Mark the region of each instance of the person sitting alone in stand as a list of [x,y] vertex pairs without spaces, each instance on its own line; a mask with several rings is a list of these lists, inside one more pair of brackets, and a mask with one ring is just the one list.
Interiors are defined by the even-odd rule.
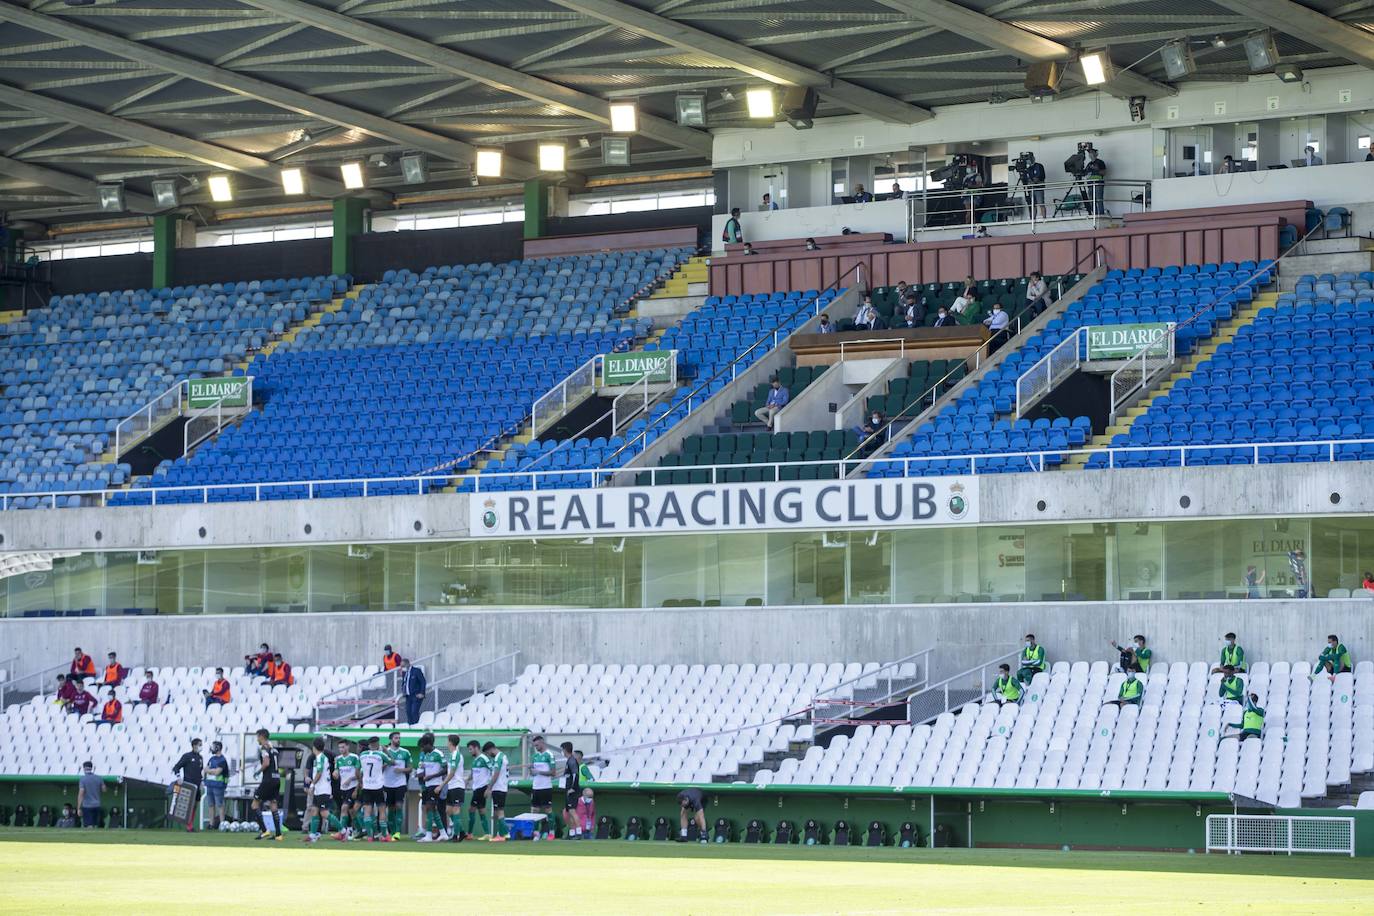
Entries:
[[102,707],[100,717],[95,723],[97,726],[107,724],[112,726],[123,722],[122,705],[116,696],[116,687],[109,687],[106,701]]
[[159,686],[154,679],[153,671],[145,669],[145,681],[140,687],[138,699],[131,702],[131,705],[156,705],[159,700]]
[[1118,692],[1118,697],[1114,700],[1108,701],[1103,705],[1115,705],[1119,708],[1129,705],[1140,706],[1142,701],[1144,692],[1144,683],[1137,678],[1134,668],[1127,670],[1125,679],[1123,680]]
[[1009,335],[1008,330],[1010,320],[1008,315],[1003,308],[1000,302],[994,302],[993,310],[982,322],[988,327],[991,334],[989,341],[989,353],[995,352],[1005,342]]
[[883,433],[886,423],[884,415],[879,411],[873,410],[856,430],[860,440],[859,453],[861,457],[867,457],[873,454],[883,443]]
[[774,376],[770,383],[770,388],[764,406],[755,411],[755,417],[771,431],[773,429],[776,416],[790,402],[790,391],[782,385],[781,380]]
[[211,705],[228,705],[231,701],[231,692],[229,683],[224,677],[224,668],[215,668],[215,680],[211,689],[202,691],[207,710]]
[[1326,673],[1333,683],[1337,674],[1351,672],[1353,668],[1350,654],[1337,635],[1332,634],[1327,637],[1328,641],[1326,648],[1321,652],[1311,677],[1313,679],[1320,673]]
[[1019,706],[1023,693],[1021,684],[1017,678],[1012,677],[1009,665],[1001,664],[998,669],[998,674],[993,687],[993,698],[999,707],[1009,703]]

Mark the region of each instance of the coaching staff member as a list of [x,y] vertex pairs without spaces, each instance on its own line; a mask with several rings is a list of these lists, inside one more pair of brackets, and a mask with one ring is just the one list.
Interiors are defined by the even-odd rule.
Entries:
[[701,790],[696,788],[688,788],[678,793],[677,797],[680,807],[680,827],[679,842],[687,842],[689,821],[694,821],[698,828],[699,842],[703,844],[707,843],[707,830],[704,809],[704,796]]

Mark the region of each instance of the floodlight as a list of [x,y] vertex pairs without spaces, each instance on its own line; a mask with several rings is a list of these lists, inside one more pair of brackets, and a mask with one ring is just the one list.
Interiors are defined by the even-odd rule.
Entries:
[[400,164],[404,182],[408,184],[423,184],[428,178],[427,161],[423,152],[404,153],[400,158]]
[[702,92],[681,92],[676,95],[676,103],[677,123],[681,126],[706,128],[706,94]]
[[156,207],[160,209],[172,209],[180,205],[177,179],[172,179],[154,179],[151,184]]
[[1276,66],[1274,72],[1280,81],[1287,83],[1301,83],[1304,79],[1304,74],[1302,68],[1295,64],[1284,63]]
[[634,133],[637,129],[637,107],[634,103],[626,102],[614,102],[609,106],[610,122],[611,131],[618,133]]
[[355,190],[365,186],[363,165],[359,160],[342,163],[340,170],[343,183],[346,189]]
[[626,166],[630,165],[629,137],[602,137],[602,159],[603,165],[612,166]]
[[1102,85],[1112,79],[1114,67],[1110,58],[1105,50],[1097,50],[1080,55],[1079,61],[1085,81],[1090,86]]
[[746,95],[747,108],[749,117],[753,119],[770,120],[775,118],[775,102],[773,90],[769,88],[752,88],[747,90]]
[[538,162],[540,170],[544,172],[561,172],[565,170],[566,154],[566,148],[564,144],[558,143],[541,143],[538,147]]
[[297,167],[289,167],[282,169],[280,176],[283,192],[288,195],[300,195],[305,193],[305,176],[303,170]]
[[229,202],[233,200],[233,189],[230,176],[226,174],[216,174],[208,177],[207,181],[212,200],[216,202]]
[[98,184],[98,195],[100,207],[103,211],[119,212],[125,210],[125,203],[124,186],[122,182],[110,182]]
[[1255,73],[1273,70],[1279,62],[1279,53],[1276,45],[1274,33],[1268,29],[1246,37],[1243,43],[1250,70]]
[[1192,75],[1197,69],[1191,49],[1186,39],[1180,39],[1168,43],[1161,49],[1160,53],[1166,76],[1172,80],[1180,79]]
[[499,178],[502,174],[503,154],[501,149],[478,149],[476,153],[474,168],[476,176],[482,177]]

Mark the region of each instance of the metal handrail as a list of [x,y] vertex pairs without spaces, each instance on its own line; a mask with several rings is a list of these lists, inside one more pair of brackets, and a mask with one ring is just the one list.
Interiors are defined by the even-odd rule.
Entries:
[[18,690],[18,685],[34,678],[37,683],[36,696],[41,697],[47,696],[48,692],[45,688],[47,675],[70,667],[70,662],[63,661],[37,670],[21,676],[8,683],[8,689]]
[[[929,684],[930,670],[929,656],[933,654],[935,648],[931,647],[916,652],[895,661],[884,664],[873,670],[816,691],[813,700],[813,719],[832,720],[847,720],[852,718],[855,711],[860,708],[874,708],[890,704],[893,698],[908,691],[920,691]],[[848,697],[834,695],[846,688],[856,686],[871,680],[883,681],[886,672],[887,689],[878,696],[861,702],[855,702],[853,690]],[[918,664],[919,672],[913,683],[906,684],[899,688],[893,686],[896,670],[907,664]],[[846,715],[838,716],[829,715],[817,716],[822,712],[828,712],[841,709]]]
[[433,699],[434,703],[433,712],[438,713],[437,687],[455,680],[471,675],[472,679],[472,690],[469,699],[477,694],[479,685],[478,673],[484,669],[491,668],[509,660],[511,664],[512,682],[515,678],[515,671],[521,652],[519,648],[505,654],[446,676],[438,680],[430,682],[427,689],[427,699]]
[[[225,401],[231,398],[245,397],[245,405],[241,408],[229,408],[233,413],[229,416],[237,416],[251,412],[253,401],[253,376],[243,376],[245,392],[223,395],[213,403],[188,414],[183,429],[183,455],[189,454],[190,450],[209,438],[216,435],[223,430],[226,424]],[[192,439],[192,425],[196,420],[209,416],[213,411],[216,424],[214,430]]]
[[[1023,413],[1031,407],[1033,398],[1045,396],[1055,388],[1059,380],[1071,374],[1080,367],[1084,359],[1082,347],[1083,339],[1088,332],[1086,325],[1073,330],[1073,332],[1018,377],[1016,384],[1016,396],[1015,418],[1020,419]],[[1027,393],[1023,399],[1023,382],[1029,384],[1041,376],[1045,379],[1043,390]],[[1071,356],[1066,360],[1062,352],[1067,348],[1071,350]]]
[[[566,376],[533,402],[530,414],[531,431],[537,436],[543,429],[567,412],[569,399],[568,394],[569,386],[574,378],[590,372],[591,384],[588,389],[594,391],[597,375],[597,368],[604,358],[603,354],[597,353],[566,375]],[[555,410],[547,412],[541,419],[540,404],[556,393],[561,397],[561,405]]]
[[[688,393],[679,403],[686,402],[689,406],[688,415],[692,410],[690,405],[695,397],[728,372],[732,381],[737,377],[739,363],[762,344],[771,338],[773,348],[779,343],[778,332],[789,325],[796,317],[809,310],[815,315],[820,314],[820,298],[833,289],[842,289],[841,282],[853,272],[862,284],[862,278],[868,269],[864,262],[859,261],[822,289],[811,302],[789,314],[772,329],[763,332],[750,346],[736,354],[734,359]],[[619,469],[617,459],[628,450],[631,456],[638,454],[641,449],[630,451],[636,442],[644,440],[647,447],[647,434],[655,428],[656,423],[650,423],[646,428],[601,463],[598,469],[603,469],[609,466]],[[676,422],[684,422],[688,417],[684,417]]]
[[[1176,358],[1177,326],[1170,321],[1164,332],[1154,337],[1116,370],[1110,376],[1108,388],[1110,400],[1109,415],[1114,420],[1129,398],[1137,392],[1146,391],[1160,374],[1172,367]],[[1164,349],[1163,354],[1152,352],[1162,344]],[[1138,379],[1132,376],[1138,372]]]
[[[151,431],[160,410],[174,410],[179,414],[187,399],[184,390],[189,381],[182,379],[149,400],[144,405],[117,424],[114,431],[114,454],[117,460],[126,444],[131,444],[141,436]],[[125,426],[146,415],[147,419],[147,428],[141,433],[135,433],[126,438],[123,433]],[[158,408],[157,405],[174,392],[176,393],[175,407]]]
[[[611,411],[612,419],[611,429],[612,435],[617,435],[624,424],[640,414],[647,414],[652,405],[660,401],[663,394],[675,392],[678,380],[677,371],[677,348],[665,352],[672,354],[670,379],[666,382],[651,382],[648,372],[629,385],[612,399]],[[632,398],[637,392],[641,397],[639,405],[631,405],[622,416],[620,404],[623,399]],[[651,393],[651,387],[658,389]]]
[[[319,714],[321,707],[328,705],[344,706],[352,702],[353,708],[350,717],[357,718],[363,711],[380,712],[389,707],[397,711],[400,694],[396,674],[401,670],[397,668],[389,671],[380,671],[318,697],[315,703],[315,721],[317,726],[321,720]],[[353,690],[360,690],[366,685],[373,684],[379,680],[383,688],[390,686],[392,693],[390,698],[365,698],[361,696],[347,697],[336,700],[329,699]],[[419,658],[410,660],[412,665],[426,663],[440,656],[440,650]]]
[[[955,703],[951,703],[950,688],[963,686],[966,691],[969,679],[976,675],[981,675],[989,669],[996,670],[997,666],[1010,659],[1019,657],[1019,650],[1014,650],[993,659],[946,678],[907,697],[908,719],[913,725],[926,721],[946,712],[950,712],[974,702],[979,702],[987,695],[986,678],[981,676],[977,677],[977,689],[972,696]],[[928,710],[923,710],[919,714],[913,710],[914,706],[926,697],[940,697],[942,707],[932,715],[927,714]]]
[[[1106,211],[1108,203],[1136,204],[1132,191],[1141,191],[1141,212],[1151,211],[1150,191],[1151,181],[1147,179],[1107,179],[1091,182],[1070,180],[1030,184],[1021,183],[979,188],[929,190],[923,194],[907,195],[908,242],[914,242],[919,233],[960,229],[975,231],[981,226],[1029,225],[1034,233],[1036,226],[1073,220],[1111,218]],[[930,201],[962,201],[966,218],[938,225],[930,225]],[[1103,213],[1093,213],[1092,185],[1101,185]],[[1004,196],[1007,202],[1002,205],[986,205],[981,199]],[[983,222],[982,215],[989,214],[1010,214],[1011,218]],[[1045,204],[1033,203],[1030,191],[1044,192]],[[1080,198],[1071,204],[1072,210],[1063,210],[1076,190]],[[1126,189],[1124,197],[1109,197],[1109,191]],[[1036,207],[1045,207],[1047,216],[1038,216]],[[1057,191],[1065,192],[1057,201],[1051,197]],[[956,210],[946,209],[936,215],[953,214]],[[918,221],[917,203],[923,211]]]

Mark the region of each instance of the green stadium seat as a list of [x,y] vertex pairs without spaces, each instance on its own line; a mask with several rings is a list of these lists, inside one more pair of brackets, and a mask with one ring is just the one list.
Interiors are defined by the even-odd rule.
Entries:
[[733,425],[742,426],[747,424],[754,419],[750,410],[750,406],[748,400],[741,400],[734,402],[731,408],[731,420]]

